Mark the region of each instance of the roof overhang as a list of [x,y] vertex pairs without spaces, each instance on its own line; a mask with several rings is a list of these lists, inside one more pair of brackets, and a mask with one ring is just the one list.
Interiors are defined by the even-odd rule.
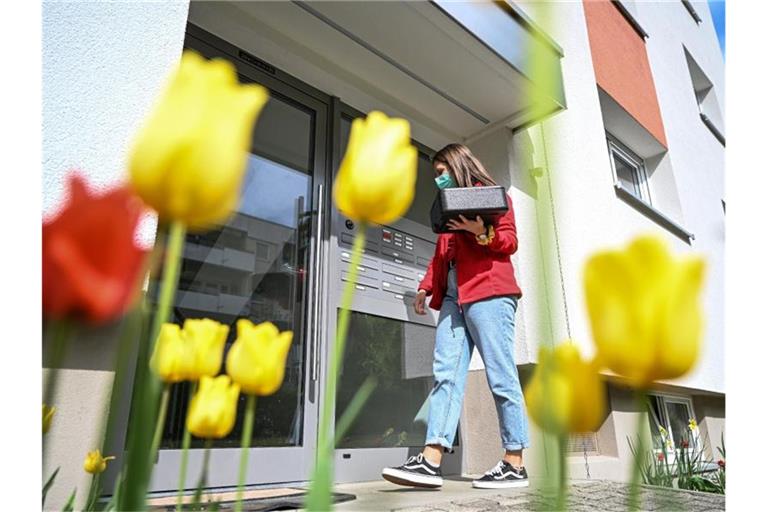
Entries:
[[[189,21],[248,51],[286,72],[364,112],[377,108],[409,119],[414,127],[414,135],[426,144],[471,140],[502,126],[517,128],[565,107],[560,65],[561,49],[512,4],[505,2],[454,2],[440,0],[429,2],[191,2]],[[535,45],[540,65],[548,69],[549,83],[537,85],[531,82],[533,64],[528,56]]]

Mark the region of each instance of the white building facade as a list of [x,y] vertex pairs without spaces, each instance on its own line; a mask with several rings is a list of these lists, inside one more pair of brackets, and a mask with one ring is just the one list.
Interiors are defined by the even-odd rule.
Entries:
[[[353,119],[374,109],[408,119],[421,155],[416,202],[403,221],[371,230],[352,319],[348,354],[335,403],[340,410],[367,374],[377,374],[380,383],[362,420],[341,443],[336,456],[337,481],[375,480],[382,466],[400,462],[423,443],[423,410],[429,390],[435,314],[421,319],[409,313],[413,288],[430,257],[435,237],[424,220],[434,194],[428,157],[449,142],[466,142],[513,198],[520,247],[513,259],[524,295],[517,316],[515,351],[523,382],[529,378],[540,346],[571,340],[588,356],[593,351],[582,286],[583,263],[595,250],[622,246],[638,235],[651,233],[665,238],[675,253],[697,252],[707,259],[705,337],[699,362],[691,375],[655,388],[653,416],[674,435],[694,417],[709,456],[716,459],[725,422],[724,345],[724,62],[706,2],[433,2],[171,2],[158,4],[45,2],[43,10],[44,174],[45,213],[55,210],[67,170],[77,166],[99,187],[121,181],[131,140],[184,48],[233,61],[242,79],[268,86],[272,98],[257,128],[241,208],[226,228],[187,240],[176,319],[207,316],[229,323],[244,315],[256,321],[271,320],[298,333],[285,386],[258,418],[249,484],[258,486],[305,482],[313,462],[319,393],[333,336],[353,225],[334,209],[328,193]],[[79,462],[103,434],[82,424],[96,425],[112,386],[114,344],[93,342],[115,338],[110,331],[86,335],[62,372],[56,422],[49,435],[51,468],[63,467],[48,504],[59,507],[74,486],[87,487]],[[639,411],[622,382],[611,378],[607,390],[610,411],[598,432],[574,436],[569,446],[571,476],[625,480],[631,457],[626,437],[633,434]],[[446,472],[473,474],[490,468],[501,455],[495,409],[477,353],[472,360],[456,450],[446,458]],[[158,493],[176,488],[179,429],[186,406],[181,392],[174,400],[151,488]],[[237,437],[212,451],[212,487],[225,488],[235,485]],[[523,48],[538,44],[552,83],[537,83]],[[131,397],[126,393],[113,452],[121,455]],[[544,470],[536,456],[538,434],[534,429],[527,464],[533,477]],[[203,450],[193,450],[188,483],[193,489]],[[150,217],[141,238],[150,244],[156,229]]]

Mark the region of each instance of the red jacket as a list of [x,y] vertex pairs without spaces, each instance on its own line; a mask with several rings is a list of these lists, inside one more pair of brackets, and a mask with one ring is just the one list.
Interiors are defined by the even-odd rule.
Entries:
[[439,235],[434,254],[419,288],[425,290],[431,297],[429,307],[436,310],[440,309],[446,292],[449,263],[453,258],[456,266],[459,304],[464,304],[495,296],[510,295],[521,297],[522,293],[516,281],[513,267],[510,256],[517,251],[518,243],[511,197],[507,193],[508,212],[493,223],[495,236],[491,242],[485,246],[479,244],[472,233],[463,230]]

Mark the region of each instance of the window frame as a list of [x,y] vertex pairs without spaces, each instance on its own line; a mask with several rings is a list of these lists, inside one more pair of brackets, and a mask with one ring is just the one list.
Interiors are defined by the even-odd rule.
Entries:
[[[717,91],[714,84],[707,74],[685,45],[683,45],[683,53],[690,78],[696,104],[700,119],[716,139],[724,146],[726,145],[725,135],[721,129],[724,130],[724,125],[723,112],[720,104],[717,100],[718,96]],[[697,81],[701,82],[702,80],[706,83],[702,86],[701,84],[697,85]],[[711,119],[714,115],[715,120]]]
[[[271,261],[272,250],[273,244],[262,240],[257,239],[255,242],[254,252],[254,256],[258,261],[267,262]],[[266,247],[266,257],[260,257],[259,252],[260,247]]]
[[[677,443],[672,434],[673,432],[669,416],[669,412],[667,408],[668,403],[672,404],[685,405],[689,415],[689,420],[696,418],[691,397],[662,393],[650,393],[649,399],[654,400],[661,406],[659,408],[664,418],[657,418],[654,409],[649,405],[649,416],[656,425],[656,431],[651,432],[652,436],[658,435],[658,427],[662,426],[667,432],[672,445],[670,448],[664,443],[662,443],[662,449],[653,448],[655,456],[666,452],[666,457],[675,457],[678,448]],[[696,431],[692,432],[693,440],[685,450],[688,454],[692,454],[701,442],[700,433],[697,425]]]
[[[614,180],[614,185],[624,190],[645,203],[652,206],[653,204],[649,183],[649,179],[644,159],[640,157],[609,132],[606,132],[606,137],[608,150],[612,173]],[[634,190],[629,190],[620,182],[616,169],[616,163],[614,154],[630,165],[635,168],[637,183]]]

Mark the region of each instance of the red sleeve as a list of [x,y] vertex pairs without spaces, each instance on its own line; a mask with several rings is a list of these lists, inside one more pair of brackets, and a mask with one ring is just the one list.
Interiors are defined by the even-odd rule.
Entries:
[[509,208],[508,212],[493,223],[494,232],[495,236],[487,246],[492,251],[504,254],[511,255],[517,252],[518,244],[513,207],[511,198],[507,193],[507,201]]
[[421,281],[418,286],[417,291],[422,289],[426,291],[427,295],[428,296],[432,294],[432,284],[433,266],[434,256],[430,261],[429,265],[426,272],[425,277]]
[[417,290],[422,289],[426,291],[428,296],[432,294],[432,286],[434,269],[435,261],[440,251],[441,243],[442,239],[447,235],[445,234],[440,234],[436,243],[434,252],[433,256],[430,260],[425,276],[421,281],[418,286]]

